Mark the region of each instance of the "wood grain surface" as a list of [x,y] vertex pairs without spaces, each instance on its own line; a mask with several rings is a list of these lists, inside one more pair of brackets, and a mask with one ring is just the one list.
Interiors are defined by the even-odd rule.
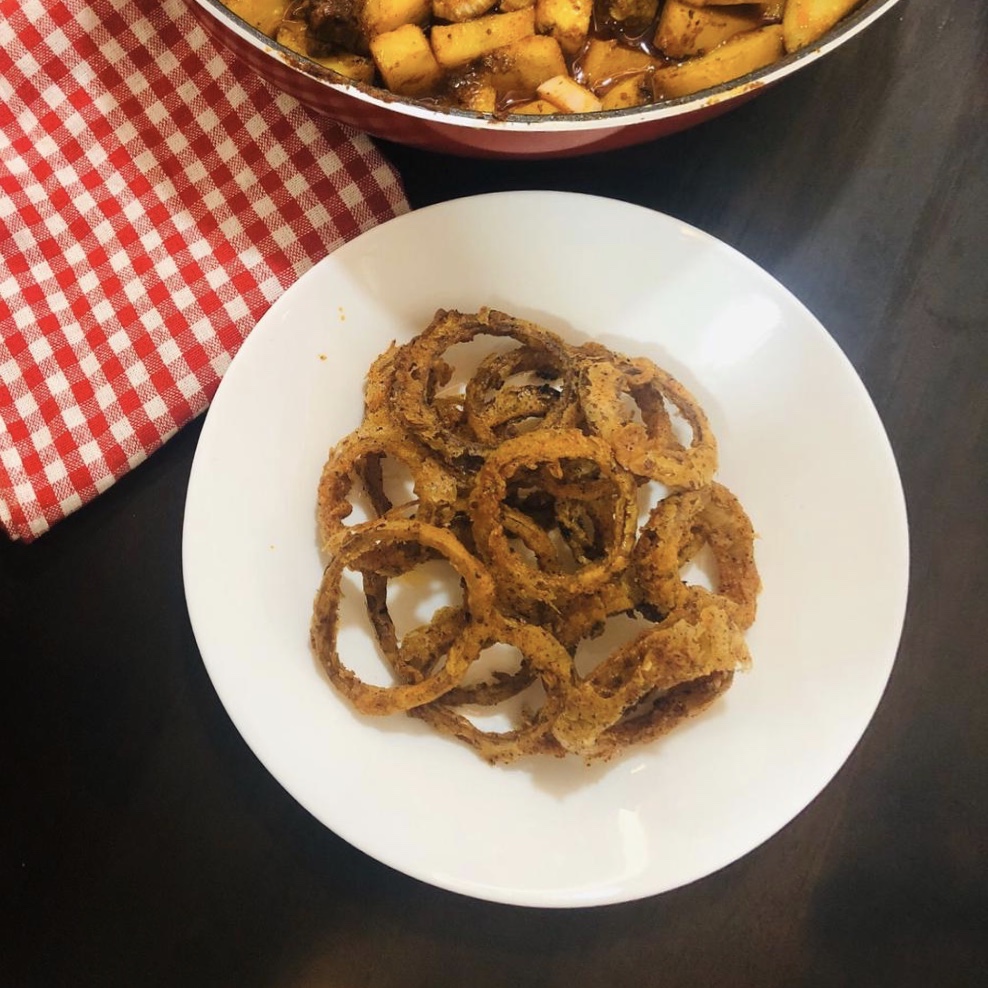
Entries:
[[988,7],[983,0],[906,0],[853,41],[734,112],[688,132],[625,151],[572,160],[517,163],[449,159],[382,144],[402,174],[413,206],[485,191],[531,188],[581,191],[632,201],[690,222],[741,250],[775,276],[823,322],[860,373],[885,423],[902,474],[910,520],[912,565],[909,607],[897,663],[877,715],[844,768],[812,805],[770,841],[719,873],[670,893],[628,904],[583,910],[533,910],[483,903],[428,887],[367,858],[308,816],[258,763],[223,712],[204,670],[186,614],[179,560],[183,503],[200,424],[192,424],[133,474],[32,545],[0,544],[0,778],[3,787],[0,832],[0,984],[9,988],[199,986],[335,988],[722,986],[971,986],[985,984],[988,953],[988,329]]

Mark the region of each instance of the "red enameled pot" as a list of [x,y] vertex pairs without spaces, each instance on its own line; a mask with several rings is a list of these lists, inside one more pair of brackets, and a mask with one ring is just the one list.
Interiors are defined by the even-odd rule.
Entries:
[[434,108],[375,89],[329,79],[319,66],[276,44],[229,11],[219,0],[195,0],[191,7],[207,31],[274,86],[288,93],[305,105],[372,136],[428,150],[464,156],[511,158],[567,157],[631,146],[692,127],[748,100],[765,88],[820,58],[859,33],[899,1],[895,0],[867,0],[819,41],[766,68],[700,93],[655,105],[602,112],[545,117],[517,115],[501,121],[470,111]]

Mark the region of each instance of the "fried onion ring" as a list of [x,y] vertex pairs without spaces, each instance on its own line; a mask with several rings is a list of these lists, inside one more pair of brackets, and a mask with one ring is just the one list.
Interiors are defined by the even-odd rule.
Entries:
[[690,589],[682,581],[680,571],[704,544],[709,545],[717,563],[717,594],[724,597],[735,621],[742,630],[750,627],[755,618],[758,595],[761,585],[754,557],[754,532],[751,522],[736,496],[722,484],[714,482],[702,489],[671,495],[659,502],[640,531],[633,555],[636,576],[646,599],[659,610],[670,610],[678,606]]
[[[613,446],[615,459],[636,476],[661,482],[672,490],[697,489],[711,481],[717,466],[717,448],[715,438],[703,409],[686,388],[670,374],[646,358],[603,360],[598,355],[584,361],[579,380],[582,407],[590,428]],[[683,446],[675,437],[665,405],[666,400],[671,403],[690,427],[692,434],[689,446]],[[635,421],[632,412],[622,404],[622,395],[628,395],[637,404],[643,422]]]
[[481,643],[481,650],[498,643],[508,644],[518,649],[545,689],[545,700],[537,712],[527,714],[518,728],[503,732],[484,732],[450,705],[448,698],[415,708],[411,713],[440,731],[466,741],[491,763],[510,762],[524,755],[550,752],[561,757],[566,752],[552,740],[551,733],[558,716],[564,708],[573,678],[572,658],[559,642],[542,628],[505,618],[500,624],[486,633]]
[[[333,686],[362,714],[385,715],[403,712],[468,745],[493,764],[536,755],[575,756],[587,762],[611,758],[630,746],[654,741],[716,701],[751,662],[744,634],[754,620],[761,583],[755,562],[753,525],[735,494],[714,479],[718,447],[703,409],[681,383],[646,357],[628,357],[591,340],[575,347],[540,326],[485,307],[475,314],[440,309],[428,327],[406,344],[393,343],[372,364],[365,383],[363,422],[329,451],[316,494],[318,539],[329,561],[314,603],[310,633],[314,653]],[[399,637],[389,606],[389,588],[432,559],[445,559],[459,579],[459,600],[434,607],[431,616]],[[359,576],[372,635],[394,683],[384,687],[365,682],[338,653],[345,573]],[[536,683],[545,697],[535,710],[524,707],[509,730],[484,730],[475,717],[524,705]],[[629,642],[605,650],[602,642],[576,659],[581,644],[619,626],[622,614],[645,627]],[[385,485],[382,463],[401,463],[411,475],[411,492],[404,504]],[[488,335],[496,345],[463,379],[464,351],[452,349]],[[688,563],[702,564],[702,551],[713,557],[712,589],[685,582]],[[356,482],[362,482],[374,518],[348,525]],[[655,498],[651,481],[666,490],[641,525],[639,499]],[[582,668],[601,652],[606,653],[589,672]]]
[[598,735],[592,745],[583,749],[581,755],[587,761],[606,760],[634,745],[648,744],[667,734],[685,721],[703,712],[731,686],[735,671],[720,671],[678,684],[665,692],[657,691],[654,695],[639,703],[640,710],[630,717],[624,718]]
[[[482,361],[466,385],[464,400],[466,418],[473,432],[481,442],[493,445],[520,432],[526,422],[529,429],[552,423],[547,427],[571,427],[576,425],[581,414],[571,376],[571,359],[561,365],[554,350],[525,344],[507,352],[491,354]],[[524,383],[508,388],[508,381],[515,375],[533,375],[538,383]]]
[[343,572],[348,568],[357,569],[384,544],[394,542],[426,546],[443,555],[463,580],[468,629],[474,625],[485,630],[495,614],[493,581],[483,564],[466,550],[447,530],[412,519],[386,518],[351,531],[336,543],[334,556],[326,568],[315,602],[311,630],[311,640],[316,655],[334,686],[363,714],[384,714],[402,711],[436,699],[456,686],[480,651],[451,647],[444,663],[419,681],[399,683],[392,686],[378,686],[365,683],[341,661],[337,648]]
[[[479,553],[502,578],[508,599],[532,598],[553,603],[565,600],[568,595],[592,592],[600,589],[620,575],[630,562],[637,526],[636,488],[632,477],[617,466],[606,443],[574,429],[558,429],[527,433],[503,442],[488,458],[478,473],[469,501],[469,512],[473,520],[473,531]],[[511,547],[507,537],[502,507],[508,495],[508,481],[520,472],[544,466],[550,474],[562,479],[566,462],[592,461],[601,480],[610,488],[610,525],[603,535],[605,550],[600,558],[580,567],[573,573],[550,572],[532,567]]]
[[[387,601],[387,577],[379,572],[363,571],[363,581],[367,612],[383,654],[394,672],[402,682],[419,682],[430,675],[468,625],[468,613],[463,607],[445,606],[436,611],[429,623],[409,630],[399,643]],[[525,664],[512,673],[496,671],[489,680],[464,686],[462,682],[441,697],[444,702],[452,704],[484,704],[495,703],[514,695],[533,681],[534,674],[529,665]]]
[[750,656],[742,634],[719,598],[701,591],[693,591],[678,608],[657,624],[611,654],[572,690],[567,704],[553,726],[553,734],[567,750],[585,756],[592,754],[600,736],[648,696],[718,673],[727,672],[750,665]]
[[[535,352],[544,352],[551,366],[568,369],[573,363],[568,349],[561,339],[534,324],[491,309],[483,309],[473,316],[453,311],[439,310],[428,328],[396,354],[392,398],[394,413],[407,429],[450,462],[466,457],[481,459],[492,449],[492,443],[478,438],[463,428],[451,428],[448,419],[440,413],[436,403],[441,389],[449,382],[449,366],[440,358],[454,344],[469,342],[481,335],[512,338]],[[575,373],[567,375],[562,384],[562,396],[546,413],[543,421],[545,428],[554,428],[568,421],[576,401],[576,379]]]
[[380,472],[380,460],[385,457],[391,457],[405,465],[412,474],[416,504],[415,516],[425,522],[442,525],[448,522],[454,512],[458,491],[456,479],[420,445],[381,422],[371,419],[346,437],[332,449],[322,471],[317,494],[317,515],[320,543],[325,551],[331,553],[333,545],[347,529],[344,521],[353,511],[348,497],[358,476],[363,476],[368,493],[379,516],[384,516],[396,508],[384,493]]

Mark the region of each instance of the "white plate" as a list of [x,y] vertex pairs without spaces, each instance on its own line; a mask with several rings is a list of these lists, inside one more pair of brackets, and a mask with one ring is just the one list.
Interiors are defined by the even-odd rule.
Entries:
[[[661,214],[616,201],[563,193],[521,192],[460,199],[409,213],[363,234],[314,267],[270,309],[231,365],[204,423],[189,484],[183,548],[187,604],[206,668],[229,715],[259,759],[297,800],[334,832],[382,862],[434,885],[488,900],[556,908],[611,903],[660,893],[708,875],[760,845],[809,804],[848,758],[879,703],[897,651],[907,595],[908,539],[903,495],[893,455],[878,416],[861,382],[831,337],[791,295],[756,265],[706,234]],[[411,338],[440,306],[472,311],[485,304],[535,320],[573,340],[595,337],[623,352],[649,355],[682,379],[704,405],[720,444],[720,478],[741,497],[759,533],[757,557],[764,584],[758,619],[748,636],[755,664],[711,710],[652,746],[632,751],[609,765],[587,768],[575,760],[534,759],[520,766],[491,768],[467,748],[406,717],[374,721],[354,714],[318,672],[307,643],[310,608],[322,569],[314,531],[314,494],[327,448],[360,421],[363,372],[390,340]]]

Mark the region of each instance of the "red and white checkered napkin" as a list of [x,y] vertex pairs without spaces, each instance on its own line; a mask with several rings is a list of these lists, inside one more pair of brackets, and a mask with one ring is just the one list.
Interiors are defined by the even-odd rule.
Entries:
[[266,85],[211,42],[183,0],[0,0],[0,523],[11,538],[30,540],[111,485],[207,406],[232,356],[269,305],[310,266],[352,236],[408,208],[399,179],[367,138],[318,117]]

